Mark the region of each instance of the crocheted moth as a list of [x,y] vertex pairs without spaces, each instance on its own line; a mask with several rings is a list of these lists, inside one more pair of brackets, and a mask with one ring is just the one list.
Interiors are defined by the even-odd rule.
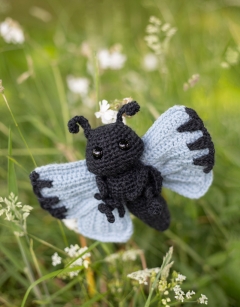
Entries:
[[77,219],[78,228],[79,232],[87,237],[104,242],[126,242],[132,234],[133,228],[129,212],[135,215],[145,223],[159,231],[165,231],[170,225],[170,214],[166,203],[161,194],[162,185],[188,198],[198,198],[205,194],[212,182],[213,176],[212,170],[214,163],[214,146],[210,136],[203,123],[195,111],[184,106],[175,106],[169,109],[158,118],[141,139],[132,129],[123,123],[122,118],[124,113],[129,116],[135,115],[140,108],[137,102],[133,101],[122,106],[118,112],[116,122],[92,129],[87,119],[82,116],[76,116],[69,121],[68,126],[70,133],[78,133],[81,125],[87,140],[86,153],[86,160],[61,164],[52,164],[36,168],[30,175],[31,182],[35,193],[42,208],[46,210],[53,216],[60,219]]

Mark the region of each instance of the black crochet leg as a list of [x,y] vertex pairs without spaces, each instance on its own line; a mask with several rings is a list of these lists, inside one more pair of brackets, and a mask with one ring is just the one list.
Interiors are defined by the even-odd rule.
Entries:
[[123,205],[117,208],[118,209],[118,213],[120,218],[123,218],[125,214],[125,209]]
[[[112,224],[115,220],[115,219],[111,211],[111,213],[110,213],[108,208],[110,208],[112,212],[116,207],[118,209],[119,217],[123,218],[125,214],[125,210],[124,207],[121,203],[116,201],[111,198],[106,198],[102,199],[101,195],[98,193],[97,192],[94,196],[95,199],[99,200],[103,200],[105,204],[101,203],[98,207],[99,211],[102,213],[106,214],[107,218],[109,217],[111,221],[113,220]],[[109,219],[108,220],[110,223]]]
[[[160,213],[156,213],[156,212],[150,210],[147,205],[148,200],[144,197],[139,198],[134,202],[129,202],[127,203],[127,207],[132,214],[133,214],[140,219],[145,223],[151,227],[159,231],[163,231],[167,229],[169,227],[170,223],[170,215],[166,202],[163,197],[160,194],[158,197],[154,198],[154,202],[158,202],[158,207],[161,207],[161,211]],[[155,208],[156,204],[154,204]]]
[[106,215],[108,222],[113,223],[114,223],[115,219],[115,218],[112,212],[115,209],[103,203],[102,203],[98,205],[98,210],[102,213]]

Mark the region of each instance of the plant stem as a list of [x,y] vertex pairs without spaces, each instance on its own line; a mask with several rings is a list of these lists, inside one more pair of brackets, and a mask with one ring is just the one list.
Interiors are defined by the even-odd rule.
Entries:
[[[37,259],[35,253],[33,249],[33,241],[34,240],[30,239],[30,251],[33,261],[34,264],[37,272],[38,273],[38,277],[40,278],[42,277],[42,273],[40,267],[39,267]],[[45,281],[43,281],[43,286],[45,294],[49,301],[51,300],[49,292],[47,287]],[[52,304],[51,305],[52,307]]]
[[[94,276],[93,271],[90,265],[87,269],[86,279],[87,279],[88,288],[88,292],[91,298],[92,297],[96,294],[96,288]],[[84,236],[80,235],[79,236],[80,243],[82,248],[83,247],[87,246],[86,238]],[[90,257],[86,259],[91,263]]]
[[37,167],[37,165],[30,150],[26,141],[19,127],[17,122],[9,105],[6,97],[2,92],[2,96],[11,115],[15,125],[16,126],[23,141],[33,162],[34,166]]
[[62,222],[60,220],[58,220],[57,219],[58,223],[63,239],[64,243],[66,247],[69,246],[66,235],[63,228]]
[[[35,279],[29,262],[25,253],[25,251],[20,239],[19,236],[15,235],[15,237],[17,241],[22,257],[27,269],[27,270],[26,274],[31,284],[34,283]],[[33,289],[34,292],[36,296],[39,300],[42,300],[42,295],[40,290],[38,286],[36,285]]]
[[96,53],[94,55],[94,66],[95,70],[94,81],[95,85],[96,99],[96,111],[98,108],[98,103],[100,99],[99,96],[100,96],[99,93],[99,70],[98,61]]
[[60,100],[62,115],[64,129],[65,133],[66,141],[68,145],[72,145],[72,136],[69,132],[67,126],[67,122],[69,121],[70,117],[68,108],[66,100],[66,96],[65,94],[64,87],[60,73],[60,72],[56,63],[52,63],[51,68],[52,66],[53,73],[55,80]]

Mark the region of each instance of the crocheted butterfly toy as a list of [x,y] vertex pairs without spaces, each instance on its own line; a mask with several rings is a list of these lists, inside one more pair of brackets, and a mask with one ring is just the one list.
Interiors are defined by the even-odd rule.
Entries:
[[86,160],[61,164],[52,164],[36,168],[30,175],[31,182],[35,193],[42,208],[46,210],[53,216],[60,219],[77,219],[78,231],[87,237],[104,242],[126,242],[131,236],[133,229],[129,211],[145,223],[159,231],[165,231],[170,225],[170,215],[165,201],[161,194],[162,185],[188,198],[198,198],[205,194],[212,182],[213,175],[212,170],[214,163],[214,147],[211,138],[202,121],[194,110],[183,106],[174,106],[161,115],[150,128],[145,135],[141,138],[129,127],[122,122],[122,115],[132,116],[138,112],[140,108],[137,102],[133,101],[122,106],[118,112],[116,122],[92,129],[87,119],[82,116],[76,116],[67,123],[70,133],[78,133],[81,125],[87,140]]

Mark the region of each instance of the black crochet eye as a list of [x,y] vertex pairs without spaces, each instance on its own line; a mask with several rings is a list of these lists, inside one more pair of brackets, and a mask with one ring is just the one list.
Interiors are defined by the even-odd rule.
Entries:
[[129,140],[123,139],[121,140],[120,140],[118,144],[120,149],[125,150],[126,150],[130,149],[130,145],[128,141]]
[[96,147],[93,149],[92,154],[95,160],[96,159],[101,159],[103,155],[103,152],[101,147],[96,146]]

